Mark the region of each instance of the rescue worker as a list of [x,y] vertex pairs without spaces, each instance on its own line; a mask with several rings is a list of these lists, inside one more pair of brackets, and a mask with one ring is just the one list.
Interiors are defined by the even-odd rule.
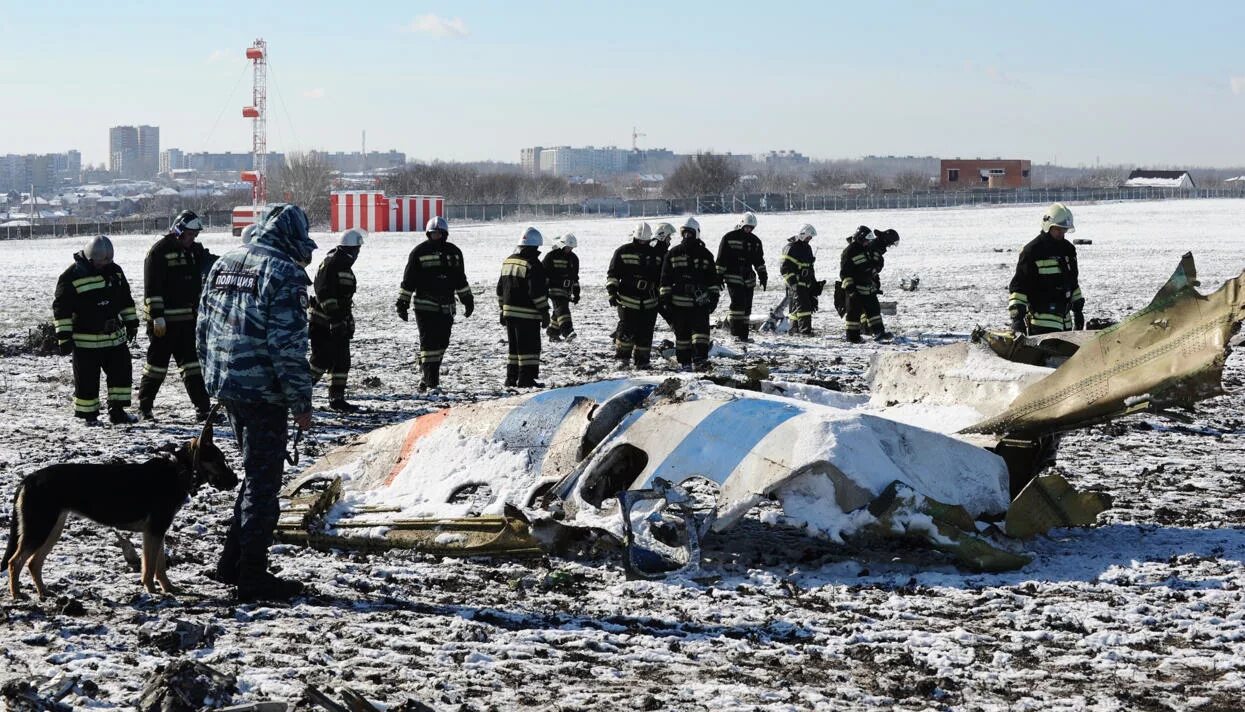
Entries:
[[1075,246],[1065,236],[1075,231],[1072,212],[1062,203],[1053,203],[1044,213],[1041,224],[1041,232],[1022,249],[1010,287],[1009,311],[1013,330],[1016,334],[1036,335],[1072,329],[1084,329],[1084,298],[1079,287],[1079,271]]
[[268,553],[279,514],[278,497],[287,445],[287,421],[292,413],[296,426],[305,431],[312,426],[312,378],[308,359],[308,278],[305,271],[317,246],[309,237],[307,216],[297,205],[273,205],[249,244],[234,249],[218,259],[209,272],[201,300],[197,329],[199,358],[203,364],[207,388],[226,410],[241,448],[245,472],[234,507],[233,516],[216,570],[216,579],[236,587],[239,601],[289,600],[303,591],[302,583],[277,577],[268,571]]
[[536,380],[539,374],[541,344],[540,329],[551,325],[549,306],[547,277],[539,258],[539,249],[543,242],[542,234],[534,227],[528,227],[524,232],[514,253],[503,261],[497,287],[501,324],[507,329],[508,353],[505,383],[506,387],[544,387]]
[[647,222],[640,222],[631,230],[628,242],[616,249],[608,266],[606,289],[609,296],[609,306],[617,308],[619,321],[615,334],[615,357],[624,369],[634,361],[635,368],[644,369],[650,367],[653,335],[659,304],[658,294],[663,252],[653,244],[652,230]]
[[732,335],[742,342],[750,341],[749,324],[755,287],[759,283],[762,290],[766,290],[768,278],[764,260],[763,244],[754,233],[758,219],[752,212],[745,212],[734,229],[722,236],[717,255],[717,268],[723,279],[730,299],[728,315]]
[[898,234],[893,231],[885,231],[885,237],[866,226],[861,225],[848,239],[848,244],[841,254],[840,267],[840,282],[845,298],[845,322],[846,340],[852,343],[863,342],[862,332],[867,328],[877,342],[894,338],[884,327],[878,296],[881,292],[879,274],[884,264],[883,256],[886,248],[898,242]]
[[134,423],[136,419],[124,410],[131,404],[132,373],[128,344],[135,341],[138,329],[138,317],[129,286],[122,269],[113,261],[114,249],[108,236],[100,235],[89,240],[83,250],[74,254],[74,263],[59,276],[52,305],[55,332],[60,352],[72,356],[75,387],[73,400],[75,416],[92,425],[97,423],[100,406],[99,391],[100,371],[105,375],[110,422],[114,424]]
[[[669,249],[672,239],[677,233],[676,229],[670,222],[659,222],[653,230],[653,239],[650,244],[653,251],[658,257],[659,266]],[[659,303],[658,312],[669,328],[673,331],[673,324],[669,310],[662,308]]]
[[139,389],[139,410],[144,419],[153,420],[154,400],[167,374],[170,356],[180,368],[183,384],[196,412],[196,419],[202,421],[208,416],[210,404],[195,346],[197,312],[204,277],[216,257],[195,240],[203,228],[203,223],[193,211],[184,210],[174,220],[167,233],[150,248],[144,261],[144,303],[149,343]]
[[463,254],[457,246],[448,242],[448,225],[444,217],[436,216],[426,222],[426,240],[415,247],[409,255],[396,304],[397,315],[405,322],[409,317],[409,309],[413,306],[420,339],[420,360],[422,375],[419,390],[438,389],[442,362],[448,346],[456,309],[455,295],[463,306],[463,317],[470,317],[474,310],[474,298],[466,278]]
[[676,356],[680,366],[701,371],[708,370],[710,343],[709,327],[711,314],[716,308],[720,297],[721,281],[713,255],[700,238],[700,225],[694,217],[689,217],[680,228],[682,241],[667,252],[663,261],[660,279],[660,299],[671,315],[675,333]]
[[817,297],[825,283],[816,280],[815,265],[815,255],[809,243],[817,234],[815,228],[810,224],[804,224],[796,235],[789,238],[782,251],[782,260],[780,266],[780,272],[787,289],[789,318],[791,323],[790,330],[791,334],[812,335],[812,315],[817,309]]
[[581,291],[579,280],[579,257],[573,253],[578,244],[576,236],[572,232],[554,238],[553,247],[543,260],[543,265],[548,281],[549,299],[552,305],[552,321],[546,332],[551,341],[563,340],[572,341],[577,335],[573,327],[570,305],[579,303]]
[[366,234],[362,229],[352,228],[341,233],[337,246],[328,252],[319,267],[313,282],[314,295],[311,299],[309,311],[310,362],[313,381],[317,381],[327,372],[329,376],[329,409],[350,414],[361,409],[345,399],[347,379],[351,364],[350,344],[354,334],[353,298],[356,291],[356,278],[351,268],[357,259]]

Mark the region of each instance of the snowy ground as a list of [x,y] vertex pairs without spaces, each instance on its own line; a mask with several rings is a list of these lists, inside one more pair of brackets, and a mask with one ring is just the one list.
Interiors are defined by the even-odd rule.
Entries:
[[[1242,441],[1242,395],[1207,401],[1191,426],[1140,416],[1066,438],[1058,466],[1076,485],[1111,491],[1116,503],[1095,529],[1061,531],[1030,546],[1035,562],[1006,576],[968,574],[906,547],[860,553],[800,537],[765,512],[709,548],[704,569],[697,577],[657,583],[626,581],[617,560],[456,561],[405,552],[328,554],[280,546],[273,559],[285,572],[311,583],[317,595],[290,607],[237,606],[202,571],[213,563],[232,499],[204,490],[174,523],[173,578],[189,591],[174,599],[144,595],[105,531],[73,522],[47,564],[52,597],[45,602],[0,600],[0,680],[19,676],[48,687],[56,677],[79,676],[82,681],[64,701],[81,708],[127,708],[157,668],[175,657],[151,643],[152,634],[180,620],[210,626],[213,641],[183,654],[240,677],[238,700],[295,699],[307,683],[330,689],[345,685],[392,705],[413,697],[440,709],[846,709],[1093,710],[1239,709],[1245,681],[1245,445]],[[762,215],[760,229],[774,276],[782,243],[806,221],[817,226],[821,277],[834,278],[843,238],[860,223],[898,229],[903,242],[888,255],[884,298],[900,301],[887,326],[907,338],[888,348],[909,349],[966,338],[974,325],[1004,326],[1007,284],[1019,248],[1035,234],[1041,208],[1027,207]],[[455,228],[479,305],[476,315],[456,325],[443,380],[449,392],[436,402],[415,397],[417,330],[392,314],[406,253],[419,236],[379,235],[368,240],[357,267],[361,288],[351,397],[371,410],[349,418],[321,411],[305,463],[347,436],[448,403],[499,395],[506,348],[492,292],[498,266],[525,226],[512,223]],[[1089,316],[1120,317],[1144,305],[1187,250],[1194,251],[1205,290],[1245,268],[1245,201],[1175,201],[1075,206],[1079,237],[1094,240],[1079,251]],[[13,355],[0,359],[0,524],[7,532],[12,488],[22,475],[51,462],[142,458],[155,445],[189,436],[191,407],[174,375],[156,403],[160,423],[86,430],[71,418],[71,371],[68,358]],[[546,346],[543,380],[557,386],[611,375],[608,335],[614,325],[602,286],[608,258],[633,221],[607,220],[540,224],[547,238],[572,229],[580,239],[585,297],[575,313],[579,341]],[[761,337],[744,360],[718,362],[722,375],[762,362],[784,381],[838,381],[846,391],[860,391],[867,356],[879,347],[846,345],[832,310],[816,315],[817,338]],[[8,354],[36,321],[49,319],[52,286],[79,241],[0,242],[0,343]],[[142,259],[151,237],[116,237],[117,258],[141,296]],[[734,218],[710,215],[701,220],[712,248]],[[1234,354],[1224,380],[1239,392],[1245,367]],[[896,285],[906,273],[921,276],[921,291],[904,294]],[[234,241],[222,234],[203,239],[218,254]],[[772,286],[756,300],[758,312],[781,298]]]

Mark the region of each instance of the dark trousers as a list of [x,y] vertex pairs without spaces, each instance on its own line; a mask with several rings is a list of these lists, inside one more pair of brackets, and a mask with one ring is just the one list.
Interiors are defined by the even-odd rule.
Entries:
[[552,338],[558,336],[565,338],[574,332],[569,298],[549,296],[549,300],[552,306],[551,323],[547,330],[548,336]]
[[816,309],[810,285],[798,284],[788,284],[788,311],[791,324],[790,332],[797,334],[812,334],[812,314]]
[[452,313],[416,310],[415,317],[420,336],[420,353],[419,357],[422,371],[422,384],[428,387],[438,387],[441,365],[449,343],[454,318]]
[[863,331],[867,331],[872,334],[879,334],[884,331],[884,327],[880,309],[879,301],[876,294],[864,295],[859,293],[851,295],[845,316],[845,329],[849,337],[854,334],[858,336]]
[[675,333],[676,356],[679,364],[684,366],[695,365],[699,366],[707,364],[710,345],[709,326],[710,311],[705,307],[688,307],[672,306],[670,312]]
[[138,399],[141,407],[149,409],[153,404],[156,396],[167,374],[170,356],[179,367],[184,386],[189,397],[196,409],[206,410],[210,404],[196,349],[196,330],[194,321],[168,322],[165,336],[159,337],[154,335],[149,324],[147,331],[150,339],[142,372]]
[[272,543],[279,514],[279,498],[287,440],[287,408],[273,404],[222,401],[242,453],[245,473],[240,483],[231,522],[217,569],[225,580],[236,580],[240,577],[253,576],[266,571],[268,550]]
[[99,389],[101,371],[104,375],[107,385],[107,401],[110,409],[128,407],[131,402],[132,376],[130,354],[125,344],[102,348],[75,348],[72,361],[75,386],[74,401],[75,416],[82,418],[96,417],[100,409]]
[[619,324],[616,331],[615,348],[615,358],[624,361],[630,361],[634,354],[634,364],[639,367],[646,367],[650,364],[654,329],[658,313],[656,309],[640,310],[618,307]]
[[329,379],[328,391],[330,400],[344,399],[348,374],[351,366],[350,337],[345,333],[334,336],[327,325],[313,323],[309,326],[310,348],[310,363],[313,379],[317,380],[327,372]]
[[749,335],[749,320],[752,310],[754,288],[745,285],[735,284],[726,284],[730,302],[728,313],[732,335],[740,339],[747,339]]
[[509,386],[526,387],[533,385],[539,373],[541,347],[540,320],[508,317],[506,323],[508,342],[508,352],[505,385]]

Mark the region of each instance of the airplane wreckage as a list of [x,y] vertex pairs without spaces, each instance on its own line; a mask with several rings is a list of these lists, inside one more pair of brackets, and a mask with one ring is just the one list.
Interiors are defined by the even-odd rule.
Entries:
[[607,380],[439,410],[373,431],[328,453],[286,488],[278,534],[283,541],[319,547],[408,547],[446,555],[523,555],[557,550],[569,540],[605,536],[622,543],[629,574],[655,578],[698,565],[702,538],[727,531],[763,499],[778,500],[787,522],[834,541],[895,537],[924,540],[969,570],[1008,571],[1028,564],[1022,540],[1058,527],[1091,525],[1111,501],[1104,493],[1079,492],[1057,474],[1037,475],[1053,461],[1060,434],[1134,413],[1171,414],[1222,392],[1221,377],[1231,340],[1245,317],[1245,272],[1209,295],[1199,294],[1192,255],[1187,256],[1147,307],[1106,330],[1059,333],[1033,338],[978,331],[971,342],[878,355],[870,368],[871,394],[849,395],[802,384],[761,381],[759,391],[722,386],[688,377]]

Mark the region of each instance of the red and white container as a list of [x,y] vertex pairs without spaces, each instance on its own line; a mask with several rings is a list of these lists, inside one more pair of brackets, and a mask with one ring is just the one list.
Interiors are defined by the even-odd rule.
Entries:
[[389,232],[389,219],[390,215],[389,200],[382,191],[342,191],[330,193],[330,206],[331,229],[336,232],[352,228],[358,228],[373,232]]
[[389,230],[393,232],[423,232],[428,220],[435,216],[444,216],[444,199],[439,196],[398,196],[389,199],[390,210],[389,225]]
[[239,206],[232,209],[231,218],[232,235],[236,236],[240,236],[242,232],[248,225],[259,222],[262,218],[266,216],[270,206],[264,205],[256,206],[249,205],[245,206]]

